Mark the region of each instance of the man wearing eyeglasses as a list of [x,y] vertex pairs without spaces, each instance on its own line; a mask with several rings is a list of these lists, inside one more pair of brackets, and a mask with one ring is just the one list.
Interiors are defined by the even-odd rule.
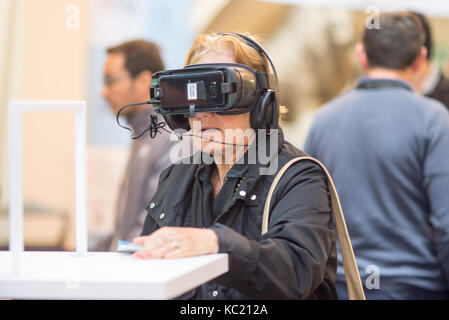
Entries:
[[[123,178],[116,202],[115,213],[116,223],[114,233],[98,245],[96,250],[103,251],[116,249],[117,240],[131,241],[140,234],[146,214],[145,207],[155,193],[160,173],[170,164],[170,147],[172,143],[167,134],[161,134],[152,139],[148,131],[139,138],[133,141],[131,146],[127,168]],[[158,44],[142,40],[133,40],[107,49],[107,57],[104,69],[104,83],[102,93],[103,98],[107,101],[115,116],[124,105],[149,101],[149,90],[152,74],[164,69],[164,65],[160,55]],[[130,107],[123,109],[120,114],[133,130],[133,136],[137,136],[144,132],[149,126],[149,115],[148,108],[152,107],[146,105],[138,107]],[[158,121],[163,121],[162,117],[158,116]]]

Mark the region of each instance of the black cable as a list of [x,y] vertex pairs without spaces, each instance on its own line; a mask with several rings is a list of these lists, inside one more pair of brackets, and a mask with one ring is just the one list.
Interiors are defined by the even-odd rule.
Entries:
[[[148,129],[147,127],[140,135],[134,137],[130,137],[133,139],[137,139],[144,135],[148,131],[150,131],[150,137],[155,138],[158,133],[162,133],[159,130],[161,129],[168,133],[176,136],[181,141],[184,136],[188,136],[197,137],[204,140],[208,140],[212,142],[219,143],[224,145],[243,146],[249,146],[249,144],[240,144],[228,143],[214,140],[209,138],[196,135],[192,134],[178,134],[172,131],[170,131],[165,128],[166,124],[165,122],[157,122],[157,115],[155,115],[153,110],[150,108],[148,109],[151,119]],[[118,125],[122,128],[129,130],[134,136],[134,132],[131,128],[120,125],[119,117],[120,113],[127,107],[132,107],[144,105],[149,105],[151,101],[146,101],[146,102],[130,104],[123,106],[118,112],[116,116],[116,120]]]
[[167,132],[167,133],[175,135],[181,142],[183,138],[184,137],[189,136],[193,137],[197,137],[201,139],[206,140],[213,142],[222,144],[226,145],[241,146],[249,146],[249,144],[241,144],[229,143],[218,141],[213,140],[209,138],[196,135],[192,134],[177,134],[176,132],[170,131],[165,128],[165,122],[163,127],[160,128]]
[[[209,138],[196,135],[190,134],[185,134],[183,135],[177,135],[180,140],[182,140],[182,137],[187,136],[197,137],[201,139],[211,141],[209,142],[219,143],[225,145],[242,146],[249,146],[249,144],[244,144],[228,143],[219,141],[215,141],[215,140]],[[174,133],[170,132],[168,133],[172,133],[172,134]],[[168,132],[166,129],[165,130]]]
[[225,35],[230,35],[239,37],[247,41],[248,44],[258,51],[264,54],[264,55],[267,59],[268,60],[272,70],[273,70],[275,81],[275,91],[277,95],[279,90],[278,85],[278,78],[276,70],[272,61],[268,54],[262,46],[256,41],[249,37],[245,35],[239,33],[227,32],[222,32],[224,33],[219,33]]
[[[116,121],[119,126],[120,127],[128,130],[131,131],[132,135],[134,135],[134,131],[131,128],[124,126],[121,125],[119,120],[119,116],[120,114],[125,108],[138,106],[143,105],[150,104],[149,100],[141,103],[128,104],[122,107],[117,113],[116,117]],[[140,137],[151,128],[151,126],[150,124],[150,128],[147,129],[138,136],[136,137],[131,136],[132,139],[137,139]]]

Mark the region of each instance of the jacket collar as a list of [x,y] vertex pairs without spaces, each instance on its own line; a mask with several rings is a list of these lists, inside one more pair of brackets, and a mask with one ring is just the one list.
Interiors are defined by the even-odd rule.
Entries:
[[357,79],[356,89],[374,89],[379,88],[396,87],[406,89],[412,91],[413,91],[413,89],[409,83],[404,80],[399,79],[381,78],[380,78],[361,77]]
[[[224,212],[228,211],[238,200],[244,201],[247,206],[255,206],[259,205],[263,195],[260,193],[264,192],[263,188],[259,188],[256,192],[255,187],[261,177],[260,172],[260,168],[264,166],[257,159],[256,163],[248,164],[241,164],[237,163],[229,170],[228,174],[242,179],[238,183],[233,195],[223,209]],[[186,196],[189,192],[191,183],[193,183],[193,179],[200,179],[200,167],[209,166],[209,171],[213,165],[203,164],[186,165],[184,175],[188,180],[180,186],[183,191],[175,194],[170,201],[169,207],[163,208],[164,213],[168,213],[164,219],[160,218],[161,212],[155,207],[153,211],[149,204],[146,208],[156,222],[161,226],[170,224],[176,216],[183,214],[185,212]],[[282,130],[279,128],[277,139],[278,143],[276,152],[270,153],[270,161],[274,161],[274,157],[278,157],[284,143],[284,136]],[[201,152],[192,156],[192,161],[201,159]],[[158,206],[160,199],[163,195],[161,194],[152,200]],[[268,147],[270,137],[266,136],[266,144]],[[217,221],[221,216],[214,219]]]
[[[261,176],[260,172],[264,167],[268,167],[273,161],[279,161],[274,157],[278,157],[284,143],[284,137],[282,129],[280,127],[277,132],[277,148],[275,152],[271,152],[270,147],[270,136],[262,134],[251,145],[242,157],[244,157],[244,161],[237,161],[230,169],[227,174],[228,177],[239,178],[241,179],[236,188],[232,197],[228,202],[223,209],[227,211],[234,205],[237,200],[243,200],[248,205],[258,205],[262,196],[261,194],[255,194],[254,189]],[[195,179],[207,179],[210,175],[210,171],[215,164],[214,163],[210,164],[202,163],[197,168],[195,172]],[[266,160],[266,165],[260,162],[258,156],[258,148],[260,147],[258,143],[261,139],[265,139],[265,145],[269,156]],[[255,202],[254,199],[260,200]],[[196,155],[199,156],[200,152]]]
[[[233,206],[237,200],[245,201],[246,205],[259,205],[263,194],[258,194],[255,191],[255,187],[257,183],[261,178],[260,171],[261,168],[269,165],[273,161],[275,157],[278,157],[284,143],[284,136],[281,128],[279,128],[278,133],[277,141],[278,143],[276,152],[270,152],[269,163],[266,165],[260,163],[259,159],[256,159],[256,163],[252,164],[247,164],[240,183],[238,184],[233,196],[229,202],[224,206],[224,211],[228,210]],[[242,166],[237,164],[232,167],[235,171],[235,172],[239,172],[240,166]],[[268,149],[270,136],[266,136],[265,139],[267,139],[266,144]],[[258,146],[254,145],[253,148]],[[256,152],[252,154],[258,154]],[[261,192],[263,190],[258,190]]]

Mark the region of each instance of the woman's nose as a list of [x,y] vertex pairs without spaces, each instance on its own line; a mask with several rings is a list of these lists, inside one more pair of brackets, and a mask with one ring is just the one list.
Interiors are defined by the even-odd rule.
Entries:
[[196,113],[193,117],[189,118],[193,121],[191,122],[198,122],[203,124],[209,121],[214,115],[215,114],[208,112],[204,112],[206,113]]
[[190,117],[189,116],[190,127],[195,131],[200,131],[202,126],[204,126],[205,123],[209,122],[210,118],[211,118],[215,115],[212,113],[196,113],[194,116]]
[[200,120],[209,118],[213,117],[214,113],[208,112],[204,112],[200,113],[195,113],[194,117],[193,115],[193,120]]

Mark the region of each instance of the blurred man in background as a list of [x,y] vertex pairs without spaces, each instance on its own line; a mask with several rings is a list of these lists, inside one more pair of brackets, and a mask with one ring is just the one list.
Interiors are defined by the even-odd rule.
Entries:
[[[366,75],[358,80],[357,87],[328,103],[317,112],[306,142],[305,151],[323,162],[330,171],[339,194],[367,299],[449,299],[449,198],[447,194],[449,187],[449,113],[441,103],[415,93],[410,84],[412,77],[426,58],[422,28],[415,15],[403,13],[384,13],[379,16],[380,29],[364,29],[363,43],[356,46],[357,57]],[[337,290],[340,298],[347,299],[347,294],[341,260],[339,256],[337,276]]]
[[421,22],[425,38],[424,45],[427,50],[426,59],[422,62],[420,67],[414,75],[412,79],[412,83],[416,91],[441,102],[449,109],[449,80],[442,72],[437,64],[431,61],[433,50],[433,39],[431,29],[429,22],[425,16],[417,12],[413,12]]
[[[160,173],[170,164],[169,154],[172,143],[169,139],[169,135],[163,134],[157,135],[154,139],[150,138],[149,132],[132,142],[127,168],[122,181],[116,204],[116,226],[114,234],[97,246],[97,250],[103,251],[116,249],[117,240],[123,240],[130,241],[140,234],[146,214],[145,208],[155,193]],[[153,73],[165,69],[158,46],[154,43],[141,40],[135,40],[113,47],[109,48],[104,70],[104,83],[102,95],[109,104],[112,111],[115,115],[124,105],[149,101],[149,88]],[[150,119],[148,109],[152,106],[127,107],[119,114],[125,117],[126,121],[133,131],[133,136],[138,136],[148,128]],[[163,121],[162,117],[158,115],[158,121]]]

